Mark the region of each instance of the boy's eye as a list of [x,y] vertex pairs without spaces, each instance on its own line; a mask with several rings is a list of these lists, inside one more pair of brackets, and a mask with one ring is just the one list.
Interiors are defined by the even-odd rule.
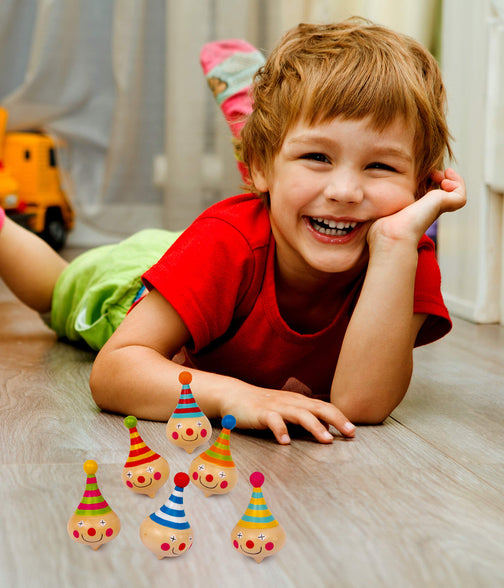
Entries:
[[307,153],[301,156],[302,159],[306,159],[327,163],[329,163],[329,158],[328,160],[327,156],[322,153],[312,152],[314,153]]
[[397,171],[395,168],[387,164],[380,162],[373,162],[367,166],[367,169],[374,169],[390,171],[394,172]]

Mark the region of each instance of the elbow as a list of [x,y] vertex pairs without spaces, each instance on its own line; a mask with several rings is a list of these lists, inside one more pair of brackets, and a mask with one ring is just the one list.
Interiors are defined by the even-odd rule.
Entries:
[[104,370],[98,355],[95,361],[92,368],[89,380],[89,386],[93,400],[98,407],[103,410],[110,410],[110,406],[108,405],[107,384],[107,379],[109,378],[104,377]]

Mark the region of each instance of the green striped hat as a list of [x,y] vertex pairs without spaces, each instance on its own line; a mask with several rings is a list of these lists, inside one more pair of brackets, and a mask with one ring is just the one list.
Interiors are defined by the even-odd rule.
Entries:
[[97,482],[95,474],[96,474],[98,467],[97,463],[93,460],[87,460],[82,467],[87,475],[86,486],[82,499],[74,514],[91,516],[96,515],[102,515],[113,511],[101,494]]
[[208,462],[224,468],[231,468],[235,467],[230,450],[230,431],[236,426],[236,418],[232,415],[225,415],[221,422],[223,427],[219,436],[211,447],[200,455],[200,458]]

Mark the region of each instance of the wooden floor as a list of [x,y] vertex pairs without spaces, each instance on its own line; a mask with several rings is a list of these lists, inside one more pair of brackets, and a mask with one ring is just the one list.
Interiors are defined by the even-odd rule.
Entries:
[[[159,560],[139,542],[139,526],[145,516],[158,509],[170,496],[173,474],[187,469],[192,457],[167,442],[164,423],[139,422],[139,431],[146,443],[169,460],[172,477],[154,499],[133,494],[121,484],[121,471],[129,451],[129,436],[120,416],[101,413],[92,402],[87,382],[94,354],[57,341],[36,315],[15,300],[0,283],[0,587],[199,587],[400,587],[504,587],[504,328],[496,326],[477,326],[456,319],[453,332],[442,341],[417,351],[415,373],[407,398],[383,426],[359,428],[353,441],[338,439],[327,447],[299,437],[289,446],[281,447],[268,437],[232,432],[231,439],[232,454],[240,475],[237,487],[228,495],[206,498],[191,484],[185,491],[185,510],[194,532],[194,546],[188,554],[172,559]],[[248,476],[257,469],[267,477],[262,489],[269,508],[285,529],[288,538],[283,551],[259,564],[233,550],[229,536],[248,504],[251,492]],[[95,551],[68,538],[66,522],[79,503],[86,483],[82,465],[89,458],[99,462],[98,481],[101,492],[123,522],[119,538]]]

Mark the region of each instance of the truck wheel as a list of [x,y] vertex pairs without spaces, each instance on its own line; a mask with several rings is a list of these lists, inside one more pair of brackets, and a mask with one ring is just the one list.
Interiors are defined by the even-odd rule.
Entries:
[[44,229],[40,235],[51,247],[57,251],[61,249],[64,245],[66,240],[66,231],[61,211],[58,209],[48,209],[46,215]]

